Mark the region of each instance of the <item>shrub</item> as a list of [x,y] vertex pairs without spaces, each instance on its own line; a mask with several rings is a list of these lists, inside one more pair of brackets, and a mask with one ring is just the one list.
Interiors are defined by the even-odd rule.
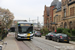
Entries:
[[67,34],[70,38],[72,36],[70,32],[69,34],[69,29],[65,29],[61,32],[65,34]]
[[62,31],[62,33],[67,34],[68,31],[65,29]]
[[43,28],[43,34],[44,36],[49,33],[49,30],[47,28]]
[[70,37],[72,36],[71,33],[67,32],[66,34]]
[[71,32],[70,29],[65,29],[67,28],[63,29],[67,31],[70,33]]
[[44,36],[48,34],[49,33],[45,33],[45,34],[42,35]]
[[63,28],[57,28],[57,33],[63,33],[61,32],[65,29]]
[[43,29],[40,30],[41,34],[43,34]]
[[73,29],[72,32],[72,36],[75,36],[75,29]]

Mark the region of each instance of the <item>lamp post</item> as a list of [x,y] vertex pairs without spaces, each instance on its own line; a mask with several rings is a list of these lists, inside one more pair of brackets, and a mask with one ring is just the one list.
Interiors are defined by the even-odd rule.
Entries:
[[8,28],[7,29],[8,22],[8,16],[6,16],[6,31]]

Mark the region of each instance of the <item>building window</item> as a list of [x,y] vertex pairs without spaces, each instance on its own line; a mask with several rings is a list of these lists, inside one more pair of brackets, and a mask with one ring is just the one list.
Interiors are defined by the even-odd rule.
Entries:
[[54,32],[54,28],[53,26],[53,30]]
[[64,9],[64,17],[66,17],[66,9]]
[[72,21],[69,22],[70,29],[72,29]]
[[58,21],[59,19],[59,23],[61,19],[60,20],[60,15]]
[[70,1],[72,0],[68,0]]
[[51,16],[50,19],[51,21]]
[[70,16],[73,16],[74,14],[74,7],[70,8]]
[[61,28],[63,28],[63,22],[61,22]]
[[64,28],[67,28],[67,23],[65,22],[64,24]]

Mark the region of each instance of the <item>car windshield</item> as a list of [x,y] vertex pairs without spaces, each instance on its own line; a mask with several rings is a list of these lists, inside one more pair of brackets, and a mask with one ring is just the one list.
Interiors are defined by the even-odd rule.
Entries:
[[53,32],[52,35],[55,35]]
[[40,33],[40,31],[37,31],[37,33]]
[[51,33],[48,33],[49,36]]
[[33,33],[33,27],[32,26],[28,26],[20,27],[19,25],[18,29],[19,33]]
[[63,34],[62,35],[63,37],[67,37],[67,35]]

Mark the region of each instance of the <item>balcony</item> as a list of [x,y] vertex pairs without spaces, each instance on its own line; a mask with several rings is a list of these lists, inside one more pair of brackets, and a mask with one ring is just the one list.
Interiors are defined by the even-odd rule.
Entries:
[[67,17],[62,17],[63,20],[75,18],[75,16],[65,16]]

